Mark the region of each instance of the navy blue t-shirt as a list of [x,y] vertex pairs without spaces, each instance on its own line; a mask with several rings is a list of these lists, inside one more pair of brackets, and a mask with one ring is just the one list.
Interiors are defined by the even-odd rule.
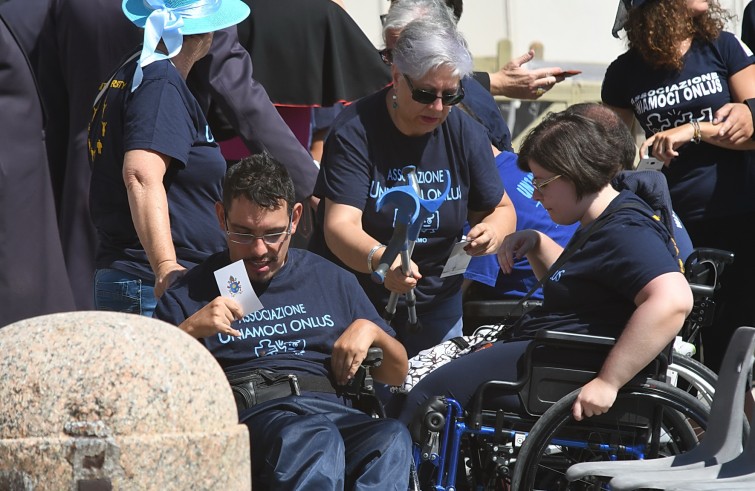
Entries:
[[[555,224],[540,202],[532,199],[534,188],[532,184],[533,173],[524,172],[517,167],[517,155],[511,152],[502,152],[496,158],[498,172],[516,211],[517,219],[517,230],[533,229],[542,232],[562,246],[565,246],[577,228],[579,224],[565,225]],[[492,287],[504,297],[523,297],[538,282],[526,257],[515,262],[512,272],[508,274],[503,274],[495,254],[476,257],[471,259],[464,277]],[[530,298],[542,299],[542,289],[540,287]]]
[[[335,342],[348,326],[357,319],[371,320],[393,337],[396,333],[382,320],[357,283],[353,275],[330,262],[310,252],[291,248],[284,265],[268,284],[253,286],[264,307],[235,322],[232,326],[241,332],[241,337],[218,334],[201,340],[226,372],[249,368],[264,368],[292,373],[303,373],[327,376],[330,369],[329,359]],[[154,317],[178,325],[220,295],[213,272],[230,264],[229,253],[225,251],[214,255],[190,271],[159,300]]]
[[493,96],[474,77],[465,77],[460,81],[465,92],[465,96],[462,103],[467,109],[468,113],[485,127],[490,141],[499,151],[512,151],[510,130],[508,127]]
[[[693,119],[711,122],[715,111],[732,100],[728,78],[755,62],[755,57],[736,37],[727,32],[723,32],[711,43],[694,40],[684,59],[684,65],[680,72],[656,69],[646,64],[636,50],[630,50],[620,56],[608,67],[602,87],[602,101],[608,105],[632,110],[643,128],[647,137],[664,130],[686,124]],[[748,165],[745,152],[726,149],[705,143],[688,143],[678,149],[679,154],[664,171],[668,180],[674,209],[684,222],[713,217],[738,214],[755,210],[755,201],[751,197],[755,189],[755,169]]]
[[[439,277],[455,243],[460,241],[469,210],[489,210],[498,205],[505,191],[495,166],[489,139],[484,128],[462,111],[452,108],[443,124],[428,134],[417,137],[405,136],[394,126],[385,103],[387,88],[348,106],[336,120],[325,145],[322,164],[315,190],[315,195],[362,210],[362,228],[378,241],[387,244],[394,231],[394,211],[389,205],[377,212],[376,200],[391,187],[406,184],[401,171],[407,165],[415,165],[423,199],[433,199],[441,196],[447,185],[446,171],[450,171],[451,189],[445,201],[434,215],[424,222],[411,257],[423,276],[416,288],[418,314],[424,312],[445,299],[459,293],[463,276]],[[381,310],[385,305],[390,294],[383,286],[372,281],[369,275],[358,273],[357,278],[374,304]],[[328,249],[322,235],[323,205],[319,211],[320,224],[310,244],[310,250],[338,262]]]
[[92,170],[90,189],[90,212],[97,231],[99,241],[96,262],[98,268],[114,268],[134,274],[148,281],[154,281],[154,276],[133,224],[122,172],[125,151],[140,149],[151,150],[169,156],[172,160],[163,181],[167,194],[172,238],[179,263],[190,268],[211,254],[224,248],[225,242],[214,211],[214,202],[221,200],[221,187],[226,165],[200,107],[176,69],[168,59],[145,66],[143,82],[133,94],[131,88],[136,62],[132,62],[120,68],[96,106],[89,133],[89,153]]
[[[543,286],[544,300],[542,307],[533,310],[523,316],[518,326],[519,334],[528,335],[542,329],[559,330],[603,336],[618,337],[635,309],[634,298],[653,279],[663,274],[681,271],[681,265],[669,233],[662,224],[652,218],[652,210],[638,197],[630,191],[624,189],[611,203],[601,216],[609,214],[601,228],[593,233],[582,247],[571,255],[564,264],[545,281]],[[617,209],[625,203],[636,203],[647,209],[647,213],[631,208]],[[571,241],[575,242],[586,229],[578,229]]]

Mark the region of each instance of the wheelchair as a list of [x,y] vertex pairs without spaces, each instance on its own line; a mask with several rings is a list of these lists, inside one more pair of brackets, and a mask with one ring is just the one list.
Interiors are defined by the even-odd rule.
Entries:
[[[718,376],[695,358],[677,353],[670,347],[620,391],[614,406],[606,414],[575,422],[571,416],[571,408],[580,388],[595,376],[613,343],[614,339],[557,332],[541,332],[527,349],[522,379],[514,382],[489,381],[479,387],[469,406],[465,408],[456,400],[443,397],[432,398],[419,410],[410,428],[415,445],[414,456],[417,478],[414,489],[452,490],[475,489],[525,490],[536,489],[606,489],[605,482],[596,477],[569,483],[563,475],[573,463],[588,461],[646,459],[683,453],[696,445],[706,429],[710,405]],[[694,345],[698,355],[703,353],[699,335],[702,328],[713,326],[716,293],[724,267],[734,261],[732,252],[698,247],[685,262],[685,273],[696,301],[681,331],[682,340]],[[492,323],[505,316],[520,315],[535,305],[517,306],[517,300],[498,300],[470,294],[464,304],[465,331],[468,317],[473,323]],[[516,411],[484,408],[485,396],[494,392],[517,394],[522,406]],[[552,354],[568,349],[572,355],[567,363],[554,364]]]
[[[415,490],[458,490],[605,489],[597,478],[569,483],[563,474],[573,463],[586,461],[644,459],[677,454],[694,447],[707,426],[708,407],[691,394],[657,380],[664,378],[668,363],[668,353],[664,353],[621,390],[613,407],[607,413],[575,422],[571,416],[571,407],[582,385],[594,377],[614,342],[612,338],[548,331],[543,331],[530,343],[525,354],[523,376],[515,382],[489,381],[480,386],[466,409],[456,400],[444,397],[430,398],[417,412],[410,428],[414,444],[414,462],[417,476]],[[493,393],[517,395],[522,406],[516,411],[484,408],[485,398]],[[569,361],[557,355],[565,350],[570,352]]]

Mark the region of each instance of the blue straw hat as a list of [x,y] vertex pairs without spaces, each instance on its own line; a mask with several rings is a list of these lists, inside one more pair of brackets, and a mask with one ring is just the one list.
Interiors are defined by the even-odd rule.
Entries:
[[181,17],[184,25],[180,28],[181,35],[187,35],[207,33],[233,26],[244,20],[250,13],[249,6],[240,0],[123,0],[122,9],[128,19],[138,27],[144,28],[148,17],[155,12],[163,9]]
[[[143,79],[143,68],[156,61],[172,58],[180,52],[184,35],[204,34],[232,26],[244,20],[250,13],[249,7],[240,0],[123,0],[122,9],[128,19],[138,27],[144,28],[144,39],[142,50],[134,76],[131,91],[136,91]],[[157,48],[162,39],[168,54],[162,53]]]

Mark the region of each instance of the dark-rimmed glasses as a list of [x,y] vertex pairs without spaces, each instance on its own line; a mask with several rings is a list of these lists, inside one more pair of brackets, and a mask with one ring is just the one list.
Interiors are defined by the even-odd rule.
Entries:
[[228,226],[227,218],[225,219],[226,233],[227,236],[230,241],[238,244],[247,245],[251,244],[258,239],[261,239],[266,245],[275,245],[281,243],[287,236],[291,234],[292,222],[292,216],[289,216],[289,222],[286,231],[275,233],[271,233],[259,235],[231,232]]
[[457,92],[453,93],[454,94],[443,93],[439,97],[435,92],[431,92],[427,90],[414,88],[414,87],[409,77],[405,74],[403,74],[411,91],[411,96],[413,100],[421,104],[430,105],[437,99],[441,99],[442,105],[447,106],[455,105],[462,101],[464,97],[464,89],[460,84]]
[[543,180],[542,182],[538,182],[538,180],[534,178],[532,180],[532,184],[535,189],[542,193],[542,190],[548,185],[559,178],[563,176],[559,174],[547,179]]

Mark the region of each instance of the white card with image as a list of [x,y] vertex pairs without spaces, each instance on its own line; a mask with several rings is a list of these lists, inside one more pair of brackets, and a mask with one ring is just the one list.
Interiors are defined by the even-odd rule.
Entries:
[[454,246],[447,262],[440,276],[442,278],[453,275],[462,274],[466,271],[471,258],[464,249],[465,246],[469,244],[469,242],[466,238],[462,238],[462,240],[456,244]]
[[221,296],[234,299],[241,307],[244,315],[245,315],[263,308],[263,306],[252,286],[242,259],[229,265],[214,272],[214,273]]

